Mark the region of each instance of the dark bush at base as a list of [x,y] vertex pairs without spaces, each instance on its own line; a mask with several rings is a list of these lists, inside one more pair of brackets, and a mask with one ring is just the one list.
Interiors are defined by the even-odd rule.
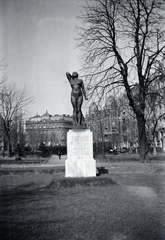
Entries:
[[107,169],[104,167],[97,167],[97,172],[98,170],[99,175],[102,174],[108,174],[108,169]]

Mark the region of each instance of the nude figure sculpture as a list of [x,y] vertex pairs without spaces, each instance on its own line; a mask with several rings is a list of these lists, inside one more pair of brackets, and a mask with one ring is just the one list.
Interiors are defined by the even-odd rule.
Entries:
[[73,72],[72,75],[68,72],[66,72],[66,75],[72,89],[71,94],[71,101],[73,108],[73,118],[74,126],[81,127],[82,123],[82,119],[83,117],[82,113],[81,108],[83,101],[83,94],[86,101],[87,100],[88,100],[84,86],[83,80],[78,78],[78,74],[77,72]]

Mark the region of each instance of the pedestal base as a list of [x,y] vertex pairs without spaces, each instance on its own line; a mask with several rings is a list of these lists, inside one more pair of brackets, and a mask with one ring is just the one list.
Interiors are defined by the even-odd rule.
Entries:
[[67,134],[67,153],[68,157],[66,161],[65,162],[65,176],[68,177],[95,177],[96,175],[96,162],[93,158],[93,141],[92,132],[88,129],[74,129],[69,131]]
[[65,176],[68,177],[95,177],[96,175],[96,161],[93,159],[88,159],[90,160],[84,159],[82,160],[66,160],[65,163]]

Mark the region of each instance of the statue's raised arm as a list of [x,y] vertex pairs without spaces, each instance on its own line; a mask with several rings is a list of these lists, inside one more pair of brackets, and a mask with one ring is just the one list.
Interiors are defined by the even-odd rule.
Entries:
[[68,72],[66,72],[67,79],[69,80],[69,83],[72,78],[71,74]]

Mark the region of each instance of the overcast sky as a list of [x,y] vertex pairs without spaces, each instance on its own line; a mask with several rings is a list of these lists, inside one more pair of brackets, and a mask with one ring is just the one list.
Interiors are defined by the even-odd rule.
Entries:
[[8,64],[7,70],[8,80],[15,82],[17,86],[21,88],[25,85],[30,92],[35,96],[35,100],[30,110],[30,116],[34,116],[38,113],[40,115],[44,114],[47,109],[50,114],[72,114],[72,107],[70,101],[70,86],[66,78],[65,73],[67,71],[71,72],[78,71],[81,67],[79,59],[80,55],[80,50],[76,48],[76,43],[75,39],[76,35],[75,26],[79,24],[78,15],[80,15],[81,5],[85,3],[85,0],[0,0],[0,23],[1,27],[0,32],[0,39],[1,59],[5,58],[4,62]]

